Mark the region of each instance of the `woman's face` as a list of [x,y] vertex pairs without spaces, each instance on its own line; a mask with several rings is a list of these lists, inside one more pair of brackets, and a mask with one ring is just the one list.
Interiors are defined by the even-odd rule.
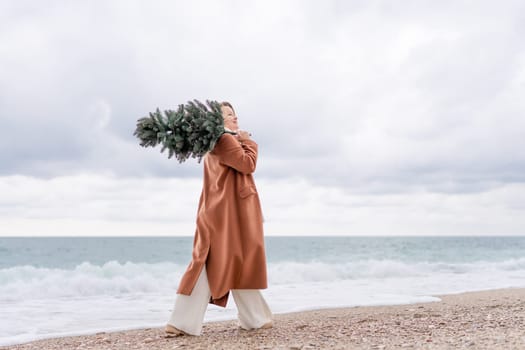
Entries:
[[232,130],[238,130],[238,124],[237,117],[232,109],[228,106],[221,106],[221,110],[224,121],[224,126],[229,129]]

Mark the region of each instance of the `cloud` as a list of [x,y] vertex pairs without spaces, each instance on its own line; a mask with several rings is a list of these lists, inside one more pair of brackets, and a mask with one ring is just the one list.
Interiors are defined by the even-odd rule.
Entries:
[[[357,194],[309,182],[303,179],[283,180],[259,180],[258,185],[265,221],[265,231],[267,235],[444,235],[465,234],[469,235],[520,234],[525,223],[522,213],[525,206],[525,184],[506,185],[490,191],[456,194],[426,192],[422,190],[407,194],[375,193]],[[53,235],[63,236],[86,235],[126,236],[133,235],[151,236],[156,235],[192,235],[195,228],[195,219],[201,183],[195,179],[178,179],[161,177],[140,179],[85,174],[44,179],[19,176],[0,177],[0,235]]]
[[[92,176],[141,180],[165,178],[191,181],[201,178],[202,167],[193,161],[180,165],[155,149],[141,149],[132,134],[136,120],[156,108],[171,109],[191,99],[231,100],[239,116],[241,127],[251,131],[261,148],[256,178],[264,182],[286,184],[303,181],[305,188],[319,188],[357,196],[412,196],[423,193],[450,196],[484,195],[525,183],[525,142],[522,136],[525,125],[525,82],[524,5],[519,1],[492,2],[479,0],[474,8],[470,2],[310,1],[196,1],[188,2],[158,1],[66,2],[57,0],[44,3],[33,1],[2,1],[0,11],[0,177],[20,176],[28,182]],[[307,212],[330,208],[320,202]]]
[[[299,173],[310,180],[344,187],[384,179],[393,189],[415,177],[438,192],[442,183],[457,179],[457,189],[464,182],[494,183],[523,180],[524,157],[510,156],[509,150],[525,146],[517,130],[523,130],[524,104],[521,100],[524,79],[523,46],[518,2],[508,2],[495,8],[490,2],[481,2],[474,11],[467,3],[413,4],[392,7],[388,2],[309,2],[223,3],[199,1],[189,3],[157,2],[146,6],[143,2],[76,4],[57,1],[46,7],[33,2],[4,2],[2,67],[7,67],[0,86],[3,98],[0,110],[5,127],[1,131],[2,148],[11,148],[11,152],[2,154],[1,173],[52,176],[81,171],[107,171],[122,175],[174,175],[158,156],[142,155],[132,134],[135,120],[157,107],[168,109],[193,98],[229,99],[236,105],[243,127],[251,129],[261,145],[261,176],[284,178]],[[198,167],[180,170],[184,176],[200,176]],[[330,167],[330,173],[318,171]]]

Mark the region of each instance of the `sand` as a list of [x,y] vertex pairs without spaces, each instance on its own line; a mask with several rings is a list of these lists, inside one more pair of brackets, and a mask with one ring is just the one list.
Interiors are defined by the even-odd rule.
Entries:
[[162,328],[156,328],[49,339],[7,347],[0,347],[2,349],[152,349],[491,349],[525,349],[525,289],[502,289],[441,296],[442,301],[438,302],[392,306],[358,307],[322,310],[275,315],[273,329],[246,331],[239,329],[236,321],[206,323],[201,337],[186,336],[166,339]]

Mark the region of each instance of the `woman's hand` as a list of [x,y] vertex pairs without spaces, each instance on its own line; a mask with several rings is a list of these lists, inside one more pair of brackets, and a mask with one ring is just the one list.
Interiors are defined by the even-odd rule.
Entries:
[[249,132],[242,130],[238,130],[236,136],[240,143],[241,142],[251,139],[250,138],[251,134]]

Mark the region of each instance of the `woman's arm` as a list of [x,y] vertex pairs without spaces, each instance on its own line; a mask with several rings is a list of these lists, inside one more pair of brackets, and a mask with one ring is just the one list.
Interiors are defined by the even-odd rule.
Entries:
[[219,157],[220,163],[230,167],[244,174],[249,174],[254,172],[256,168],[258,150],[258,146],[253,140],[249,139],[242,140],[242,145],[237,138],[230,134],[223,134],[218,141],[212,152]]

